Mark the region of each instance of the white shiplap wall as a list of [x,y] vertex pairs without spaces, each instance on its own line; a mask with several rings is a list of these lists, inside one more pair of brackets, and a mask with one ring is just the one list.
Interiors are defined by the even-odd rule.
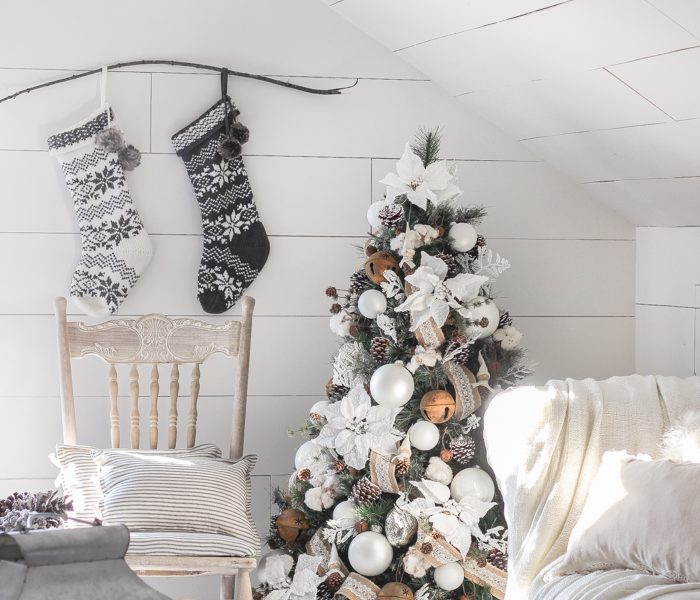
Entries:
[[[252,132],[245,158],[260,212],[272,240],[269,262],[249,292],[257,298],[252,355],[247,450],[261,454],[255,478],[255,518],[264,531],[270,514],[270,488],[285,481],[297,441],[286,437],[287,428],[300,424],[308,407],[321,396],[336,342],[327,327],[326,285],[341,285],[361,261],[356,248],[366,230],[365,208],[383,192],[376,182],[389,170],[418,125],[443,125],[445,156],[457,159],[465,201],[488,205],[491,214],[483,229],[491,244],[514,264],[498,288],[502,303],[516,317],[533,359],[539,363],[537,382],[552,377],[601,377],[633,371],[634,301],[634,230],[482,119],[315,0],[204,1],[196,2],[154,0],[146,4],[128,0],[116,6],[82,0],[59,4],[47,1],[2,5],[4,29],[0,44],[0,95],[78,69],[110,61],[161,57],[224,64],[233,68],[278,75],[320,87],[333,87],[360,78],[359,85],[341,96],[311,96],[252,81],[231,79],[230,90]],[[0,107],[0,406],[0,493],[51,486],[56,471],[46,457],[61,436],[52,299],[66,292],[80,247],[71,201],[56,161],[46,153],[46,135],[90,113],[99,101],[96,76],[25,95]],[[199,212],[182,163],[172,152],[169,136],[218,98],[218,76],[156,67],[110,75],[110,100],[128,139],[143,151],[143,164],[128,177],[132,193],[155,245],[155,259],[119,312],[128,317],[154,311],[224,320],[202,314],[194,293],[201,242]],[[105,372],[98,364],[85,361],[75,368],[79,406],[79,433],[85,442],[104,446],[108,441]],[[204,366],[200,438],[223,444],[228,432],[226,407],[232,381],[223,359]],[[165,587],[177,597],[215,597],[215,582]]]

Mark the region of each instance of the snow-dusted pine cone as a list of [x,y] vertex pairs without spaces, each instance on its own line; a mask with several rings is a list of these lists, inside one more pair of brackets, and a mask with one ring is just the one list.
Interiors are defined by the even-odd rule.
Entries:
[[504,553],[497,549],[493,548],[487,553],[486,559],[488,563],[503,571],[507,571],[508,556]]
[[387,228],[396,229],[404,222],[404,212],[402,206],[393,202],[382,209],[378,214],[379,221]]
[[375,502],[381,496],[382,492],[381,488],[373,483],[368,477],[364,477],[357,481],[353,487],[351,492],[352,498],[357,505],[366,505]]
[[269,531],[268,544],[271,549],[282,548],[285,544],[285,543],[279,535],[277,524],[277,515],[271,517],[270,522]]
[[326,394],[329,400],[334,401],[338,401],[342,399],[349,392],[349,388],[345,387],[345,386],[333,384],[331,380],[326,386]]
[[343,574],[337,571],[333,571],[326,578],[325,582],[331,590],[334,594],[340,588],[344,581]]
[[408,472],[411,463],[409,458],[402,458],[396,462],[395,469],[395,474],[398,476],[404,476]]
[[442,260],[446,264],[448,268],[447,277],[454,277],[459,271],[459,267],[453,255],[445,253],[440,253],[435,256]]
[[369,352],[376,361],[381,364],[385,363],[387,360],[387,350],[392,341],[388,338],[379,336],[373,338],[370,343],[370,347]]
[[474,457],[476,446],[475,440],[469,436],[464,436],[464,437],[452,439],[450,443],[450,450],[452,451],[454,460],[461,465],[467,465]]
[[363,291],[371,285],[367,277],[366,273],[364,269],[361,269],[356,271],[351,275],[350,280],[350,292],[357,294],[361,293]]
[[503,311],[500,316],[498,328],[502,328],[507,326],[512,325],[512,319],[510,316],[508,311]]
[[[461,340],[451,342],[446,349],[445,354],[451,353],[450,361],[454,361],[456,363],[466,365],[469,360],[472,348],[472,346],[465,343],[461,343]],[[453,351],[455,355],[452,355]]]
[[335,593],[331,589],[325,579],[318,585],[317,589],[316,600],[331,600]]

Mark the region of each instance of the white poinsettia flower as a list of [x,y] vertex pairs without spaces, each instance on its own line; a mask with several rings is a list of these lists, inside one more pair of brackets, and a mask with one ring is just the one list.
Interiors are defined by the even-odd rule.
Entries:
[[425,167],[421,159],[412,150],[409,144],[406,144],[403,155],[396,165],[396,173],[390,173],[380,182],[387,186],[386,200],[393,201],[397,196],[406,195],[409,201],[424,210],[427,210],[428,200],[434,204],[456,197],[461,192],[453,182],[454,174],[447,166],[446,161],[436,161]]
[[411,331],[415,331],[425,322],[433,318],[438,326],[442,328],[448,317],[451,309],[455,309],[465,317],[469,317],[469,311],[461,303],[477,296],[481,286],[488,281],[487,277],[470,274],[460,274],[452,278],[447,279],[448,268],[445,262],[439,258],[426,253],[421,252],[421,266],[411,275],[405,277],[406,281],[410,283],[414,290],[403,303],[396,307],[396,312],[409,311],[411,316]]
[[434,530],[439,533],[465,557],[470,547],[472,536],[479,538],[484,537],[479,527],[479,520],[496,504],[492,502],[484,502],[476,497],[466,496],[458,502],[451,498],[449,486],[439,482],[424,479],[420,481],[411,481],[411,484],[423,494],[423,498],[413,500],[406,509],[417,518],[427,519],[431,524]]
[[323,578],[317,574],[318,568],[322,561],[322,557],[318,557],[305,554],[301,554],[298,558],[294,575],[289,584],[279,589],[275,589],[267,593],[266,600],[316,600],[317,589]]
[[393,409],[371,404],[371,398],[361,383],[351,389],[343,399],[330,405],[326,410],[327,421],[315,442],[322,446],[335,449],[349,467],[360,469],[365,467],[371,449],[382,455],[392,454],[396,448],[396,443],[401,436],[393,430],[394,420],[400,409]]

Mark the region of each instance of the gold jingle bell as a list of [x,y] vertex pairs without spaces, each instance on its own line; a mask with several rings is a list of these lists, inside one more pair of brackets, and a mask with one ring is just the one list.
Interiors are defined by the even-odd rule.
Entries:
[[297,539],[301,531],[308,529],[310,525],[307,517],[303,511],[296,509],[287,509],[280,514],[276,520],[276,524],[279,535],[285,542],[292,543]]
[[414,595],[411,589],[405,584],[397,582],[390,582],[383,586],[378,594],[378,598],[382,600],[413,600]]
[[446,422],[454,415],[456,407],[455,400],[450,393],[444,390],[433,390],[424,394],[420,402],[420,411],[424,418],[432,423],[437,424]]
[[371,282],[377,285],[386,280],[383,273],[387,270],[391,270],[398,274],[400,273],[399,262],[392,253],[384,251],[379,251],[371,255],[367,260],[364,267],[367,276]]

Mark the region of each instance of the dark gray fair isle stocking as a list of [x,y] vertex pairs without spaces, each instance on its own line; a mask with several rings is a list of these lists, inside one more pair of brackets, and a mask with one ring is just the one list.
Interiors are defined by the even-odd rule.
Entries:
[[241,143],[247,141],[247,129],[234,120],[238,114],[229,97],[225,94],[222,99],[194,121],[173,136],[172,140],[176,153],[183,158],[201,210],[203,234],[203,252],[198,275],[198,298],[204,311],[216,314],[229,310],[254,280],[266,262],[269,254],[269,242],[263,225],[260,221],[246,171],[240,155]]

